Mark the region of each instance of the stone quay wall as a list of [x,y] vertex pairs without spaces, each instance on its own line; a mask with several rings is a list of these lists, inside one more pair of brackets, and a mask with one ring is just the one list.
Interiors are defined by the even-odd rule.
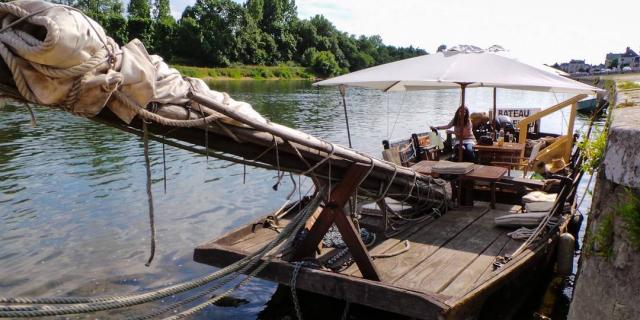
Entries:
[[617,92],[616,103],[609,108],[617,107],[613,111],[604,157],[597,177],[584,241],[582,249],[574,293],[569,312],[568,319],[572,320],[595,319],[640,319],[640,213],[633,210],[640,210],[640,164],[640,89]]

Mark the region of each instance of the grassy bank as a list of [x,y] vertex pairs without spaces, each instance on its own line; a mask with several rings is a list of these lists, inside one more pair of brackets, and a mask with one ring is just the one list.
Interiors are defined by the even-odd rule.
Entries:
[[231,79],[240,80],[246,80],[250,79],[259,80],[271,79],[275,80],[280,79],[294,80],[309,79],[314,79],[317,77],[305,67],[281,65],[279,66],[241,66],[220,68],[195,67],[179,65],[171,65],[185,76],[199,78],[207,80],[227,80]]

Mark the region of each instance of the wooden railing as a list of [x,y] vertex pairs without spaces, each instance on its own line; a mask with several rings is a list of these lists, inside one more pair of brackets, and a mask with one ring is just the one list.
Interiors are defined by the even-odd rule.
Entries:
[[[567,163],[569,160],[573,144],[573,132],[577,109],[577,103],[588,96],[585,94],[580,94],[571,98],[521,120],[518,124],[519,132],[519,143],[525,143],[528,130],[528,125],[550,114],[560,110],[571,105],[571,110],[568,123],[567,134],[560,137],[552,144],[541,150],[536,160],[542,160],[548,162],[554,158],[562,157]],[[524,148],[521,155],[521,157],[524,157]]]

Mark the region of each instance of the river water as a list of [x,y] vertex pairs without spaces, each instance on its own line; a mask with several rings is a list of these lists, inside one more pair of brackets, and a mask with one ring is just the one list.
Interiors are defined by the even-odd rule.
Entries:
[[[143,145],[141,138],[59,111],[36,108],[37,128],[30,127],[28,112],[23,107],[8,105],[0,109],[0,296],[88,296],[132,293],[164,286],[208,274],[215,269],[192,261],[193,247],[276,209],[283,203],[292,186],[286,179],[276,192],[271,187],[275,181],[275,172],[247,167],[246,180],[243,184],[243,167],[166,146],[166,194],[164,190],[162,144],[150,142],[157,230],[158,234],[156,258],[150,267],[144,267],[148,254],[149,238]],[[382,139],[406,138],[413,132],[427,131],[428,126],[447,124],[457,106],[459,95],[457,90],[390,93],[350,88],[347,97],[353,147],[376,156],[380,155]],[[340,96],[335,88],[316,88],[306,81],[229,81],[210,83],[213,89],[229,92],[235,99],[249,102],[268,119],[341,144],[348,144]],[[209,307],[198,317],[213,318],[254,319],[275,289],[275,284],[255,279],[233,295],[249,302],[237,308]],[[535,107],[545,108],[565,99],[566,95],[498,90],[498,106]],[[467,101],[471,111],[487,111],[492,102],[492,89],[473,89],[468,91]],[[560,133],[568,115],[556,114],[542,121],[542,131]],[[92,318],[121,317],[122,312],[97,313]],[[584,130],[587,118],[578,117],[575,130]],[[125,314],[146,312],[154,305],[131,310]],[[588,210],[590,198],[581,205]],[[173,297],[162,302],[169,303],[180,297]]]

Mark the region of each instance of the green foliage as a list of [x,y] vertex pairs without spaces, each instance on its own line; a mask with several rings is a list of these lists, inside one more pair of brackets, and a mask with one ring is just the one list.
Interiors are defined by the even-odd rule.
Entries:
[[149,19],[151,18],[151,12],[149,0],[130,0],[127,10],[130,18]]
[[310,48],[309,48],[303,53],[302,58],[302,63],[304,66],[311,67],[313,64],[318,53],[317,49],[312,47]]
[[249,64],[266,64],[271,62],[268,48],[276,46],[273,40],[269,41],[269,37],[261,30],[252,14],[245,12],[243,17],[242,28],[238,34],[237,45],[238,55],[242,63]]
[[[195,53],[197,65],[209,65],[226,66],[230,65],[232,61],[237,61],[237,41],[236,34],[241,28],[244,10],[240,5],[230,0],[197,0],[193,7],[187,7],[183,14],[183,18],[191,18],[195,23],[194,27],[200,35],[200,48]],[[191,56],[186,51],[186,57]]]
[[154,50],[154,43],[153,39],[154,35],[153,30],[153,21],[149,18],[144,18],[140,17],[130,16],[127,22],[127,33],[130,40],[137,38],[144,44],[148,52],[152,52],[156,50]]
[[267,34],[272,36],[275,43],[281,60],[287,61],[292,59],[295,52],[296,44],[296,39],[293,33],[293,26],[297,19],[297,9],[294,0],[262,0],[263,4],[262,11],[262,16],[258,23],[261,29]]
[[613,256],[614,230],[614,213],[608,213],[599,220],[595,232],[587,234],[587,241],[586,248],[588,253],[592,253],[609,259]]
[[156,53],[163,57],[166,60],[170,61],[173,57],[175,53],[175,37],[177,30],[178,26],[175,20],[171,16],[167,16],[155,20],[153,28],[154,32],[154,36],[153,40]]
[[[298,19],[295,0],[248,0],[242,5],[236,0],[198,0],[183,11],[181,18],[177,21],[171,16],[169,0],[129,0],[127,8],[128,15],[124,17],[123,0],[52,0],[56,2],[71,5],[80,9],[103,26],[106,33],[121,45],[135,38],[140,39],[151,54],[160,54],[166,61],[197,66],[221,67],[239,64],[277,66],[259,71],[251,68],[251,74],[234,70],[220,76],[235,78],[251,77],[266,78],[299,78],[300,73],[278,67],[284,64],[302,65],[322,76],[330,76],[400,59],[426,54],[424,50],[411,47],[403,48],[384,45],[380,36],[356,36],[340,31],[327,19],[320,15],[303,20]],[[274,69],[279,75],[271,74]]]
[[154,17],[156,20],[160,20],[169,18],[175,22],[175,21],[171,15],[170,6],[170,1],[168,0],[155,0],[154,5]]
[[328,51],[320,51],[312,58],[312,62],[311,67],[316,73],[322,76],[333,76],[340,73],[341,69],[336,60],[334,55]]
[[636,82],[629,81],[625,81],[618,84],[618,88],[622,90],[627,90],[640,89],[640,83]]
[[582,170],[587,172],[592,173],[598,168],[604,156],[604,152],[606,147],[607,134],[607,130],[605,129],[594,128],[590,140],[585,134],[578,144],[578,148],[581,150],[581,154],[583,158]]
[[628,201],[620,204],[616,207],[616,212],[621,218],[623,223],[623,227],[627,232],[630,244],[632,245],[635,250],[640,250],[640,197],[632,192],[631,190],[628,190]]
[[123,14],[123,3],[119,0],[80,0],[74,1],[68,0],[70,1],[56,1],[68,5],[72,5],[80,9],[84,12],[91,18],[100,24],[108,35],[114,39],[117,43],[122,44],[126,43],[128,40],[127,27],[127,21]]
[[245,79],[243,78],[262,79],[308,79],[313,78],[313,74],[309,73],[307,69],[302,67],[282,65],[276,66],[245,66],[221,68],[214,68],[194,67],[178,65],[172,66],[186,76],[205,79],[214,78]]

